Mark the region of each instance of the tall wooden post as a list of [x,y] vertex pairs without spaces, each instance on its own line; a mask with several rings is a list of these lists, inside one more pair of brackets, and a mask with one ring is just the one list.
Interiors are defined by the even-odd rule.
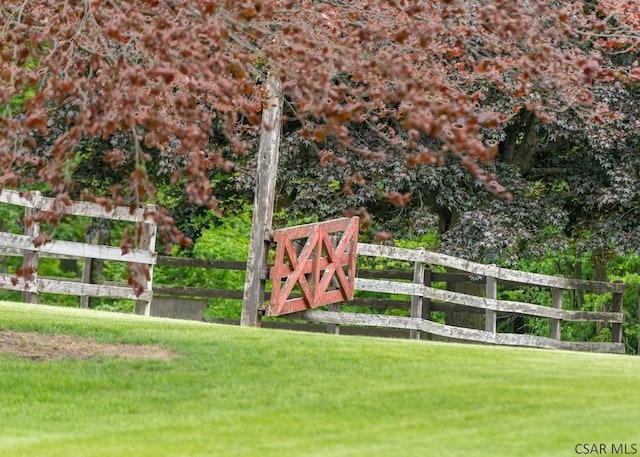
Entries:
[[[485,331],[495,334],[497,331],[497,311],[488,309],[485,312]],[[486,276],[485,281],[485,294],[487,299],[497,300],[497,278],[489,276]]]
[[[141,223],[141,232],[139,242],[139,249],[151,252],[155,252],[155,247],[157,232],[157,224],[148,219]],[[142,309],[145,316],[151,316],[151,300],[138,300],[135,304],[135,310]],[[153,270],[153,265],[148,265],[149,271],[149,277],[148,281],[145,277],[141,278],[142,285],[147,292],[152,292]],[[156,210],[155,206],[147,205],[146,210],[154,213]]]
[[[417,296],[413,295],[411,301],[411,317],[423,319],[423,299],[421,296]],[[425,268],[424,263],[418,262],[414,262],[413,283],[422,285],[424,284]],[[418,330],[410,329],[410,339],[421,339],[421,332]]]
[[[327,324],[327,333],[330,334],[339,335],[340,333],[340,325],[338,324],[331,323]],[[340,304],[329,304],[328,307],[328,311],[335,312],[340,312]]]
[[268,247],[267,234],[271,230],[279,152],[283,100],[280,81],[270,76],[267,80],[268,97],[263,107],[262,128],[259,148],[253,213],[252,218],[252,230],[247,263],[241,321],[241,325],[254,327],[259,326],[258,309],[264,302],[266,274],[266,270],[268,263]]
[[[82,283],[85,284],[90,284],[94,282],[93,273],[93,267],[94,259],[90,258],[83,258]],[[83,295],[79,297],[79,304],[80,308],[89,308],[91,301],[91,297],[87,295]]]
[[[104,263],[100,260],[88,257],[83,259],[82,282],[85,284],[94,284],[99,279]],[[85,236],[85,243],[95,245],[103,245],[107,243],[108,233],[99,227],[98,229],[92,230]],[[87,295],[82,295],[80,298],[80,308],[89,308],[91,305],[92,298]]]
[[[623,313],[623,294],[619,292],[613,294],[612,311],[616,313]],[[623,343],[623,329],[621,323],[612,324],[612,341],[615,343]],[[617,281],[615,282],[619,283],[622,281]]]
[[[563,290],[556,288],[552,288],[552,308],[557,309],[562,309],[563,303]],[[561,319],[552,319],[551,324],[550,337],[557,340],[561,340]]]
[[[432,302],[430,298],[423,297],[422,302],[422,314],[421,316],[423,320],[431,320]],[[432,283],[432,272],[430,268],[425,266],[424,271],[424,279],[423,284],[428,287],[431,287]],[[429,340],[432,339],[432,335],[426,332],[421,332],[421,339]]]

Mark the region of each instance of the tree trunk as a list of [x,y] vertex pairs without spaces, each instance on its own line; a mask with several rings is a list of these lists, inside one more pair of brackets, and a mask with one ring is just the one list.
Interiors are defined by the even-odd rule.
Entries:
[[[465,328],[485,330],[485,314],[481,312],[449,312],[445,314],[445,324]],[[447,284],[447,289],[456,292],[477,296],[484,296],[485,288],[483,281],[472,282],[467,280],[463,282],[453,282]]]
[[[531,169],[538,150],[539,142],[537,128],[538,122],[534,113],[523,110],[516,120],[506,128],[506,138],[500,145],[500,159],[519,168],[526,175]],[[485,330],[485,314],[474,312],[452,312],[445,315],[445,322],[449,325],[474,329]],[[459,222],[459,214],[453,210],[433,205],[434,209],[439,217],[439,232],[444,233]],[[478,296],[484,296],[485,291],[484,282],[464,282],[448,284],[448,290]],[[524,319],[519,319],[515,324],[516,332],[524,332],[525,326]]]
[[[608,281],[607,268],[608,261],[610,257],[608,252],[603,248],[598,248],[593,251],[591,259],[594,267],[593,281],[601,281],[605,282]],[[596,334],[599,334],[602,329],[607,325],[601,322],[596,322]],[[611,311],[605,304],[601,311]]]
[[534,113],[523,110],[516,120],[505,129],[506,137],[500,145],[500,159],[520,169],[522,173],[526,175],[531,169],[535,159],[539,144],[537,128],[537,119]]
[[[88,284],[94,284],[101,279],[104,263],[102,260],[89,258],[85,258],[83,264],[82,281]],[[98,227],[88,232],[85,236],[85,243],[97,245],[107,245],[109,242],[109,230],[102,227]],[[80,308],[91,308],[91,297],[87,296],[80,296]]]
[[[574,292],[574,309],[581,310],[584,306],[584,291],[575,289]],[[578,261],[573,265],[573,275],[575,279],[579,279],[579,280],[583,279],[582,262]]]
[[64,259],[60,259],[60,269],[62,272],[69,273],[74,273],[75,276],[77,276],[79,272],[79,268],[77,259],[72,259],[62,258]]
[[594,265],[594,270],[593,281],[601,281],[605,282],[608,281],[607,270],[607,257],[603,250],[604,249],[597,249],[592,257],[593,267]]

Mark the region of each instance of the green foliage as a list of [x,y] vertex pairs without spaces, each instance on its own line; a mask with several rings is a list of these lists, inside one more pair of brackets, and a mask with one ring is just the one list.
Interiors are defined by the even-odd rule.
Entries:
[[33,97],[36,93],[35,89],[31,88],[27,88],[23,90],[22,95],[15,95],[11,97],[9,104],[4,105],[0,105],[0,117],[3,118],[9,117],[14,114],[22,111],[23,107],[25,101]]
[[[389,270],[403,271],[408,272],[413,271],[414,265],[410,262],[393,259],[368,257],[360,256],[358,259],[358,269]],[[434,250],[439,244],[439,239],[436,232],[432,231],[423,234],[412,239],[398,239],[394,240],[394,246],[409,249],[419,249]],[[374,313],[391,315],[406,316],[410,315],[409,309],[393,308],[385,308],[373,307],[369,308],[359,307],[351,307],[347,305],[342,308],[348,312]],[[377,298],[389,300],[410,301],[410,297],[405,295],[370,292],[356,291],[354,296],[365,298]],[[432,284],[433,287],[440,288],[444,288],[445,284]],[[444,269],[438,269],[438,271],[444,271]]]
[[498,298],[510,301],[516,301],[535,304],[545,306],[551,306],[551,292],[548,288],[534,287],[523,287],[525,286],[512,289],[506,289],[500,288]]
[[541,336],[550,337],[551,324],[550,320],[544,319],[525,317],[526,327],[528,332],[534,335]]
[[202,236],[196,241],[193,252],[195,258],[217,259],[230,260],[245,260],[248,252],[249,239],[251,231],[251,213],[248,209],[242,212],[229,215],[223,219],[221,219],[217,225],[213,225],[203,231]]
[[415,249],[436,250],[439,246],[441,242],[439,235],[436,231],[430,231],[414,237],[410,239],[399,239],[394,242],[395,246],[408,249]]
[[[228,215],[202,231],[200,238],[196,240],[192,252],[193,258],[225,260],[246,260],[247,256],[251,229],[251,212],[246,207],[244,211]],[[244,286],[245,271],[239,271],[216,269],[161,267],[156,267],[154,273],[155,277],[154,281],[159,284],[176,285],[217,289],[242,290]],[[232,299],[210,299],[208,305],[205,316],[209,318],[239,318],[241,313],[241,301]]]
[[4,233],[5,232],[20,234],[24,233],[22,217],[24,213],[24,209],[14,205],[4,204],[0,204],[0,227]]
[[287,208],[282,208],[275,212],[273,217],[276,227],[289,227],[313,223],[316,223],[320,221],[317,215],[299,215],[291,214]]

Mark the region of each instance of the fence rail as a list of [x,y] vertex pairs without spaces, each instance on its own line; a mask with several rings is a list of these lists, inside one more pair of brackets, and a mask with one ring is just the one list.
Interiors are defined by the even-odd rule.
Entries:
[[568,290],[576,289],[597,292],[611,292],[622,293],[627,289],[623,283],[615,283],[563,278],[564,277],[551,276],[508,269],[493,265],[482,264],[435,252],[423,250],[413,250],[389,246],[358,243],[358,254],[363,256],[376,257],[428,264],[451,268],[471,274],[490,277],[509,283],[526,285],[551,287]]
[[[622,339],[622,295],[627,288],[624,284],[570,279],[512,270],[478,263],[429,251],[357,243],[357,255],[376,259],[391,259],[407,262],[414,267],[403,271],[394,270],[360,269],[355,280],[355,291],[361,293],[376,293],[377,297],[356,296],[353,301],[331,306],[328,310],[308,310],[284,316],[299,320],[326,324],[329,331],[339,333],[341,326],[357,326],[351,328],[399,329],[409,332],[410,338],[439,337],[483,343],[588,351],[623,353],[625,349]],[[244,291],[152,283],[153,276],[145,285],[142,295],[136,296],[129,285],[94,283],[89,275],[92,259],[148,264],[151,272],[154,266],[211,269],[246,270],[246,262],[179,258],[158,255],[154,252],[156,227],[149,215],[153,208],[139,209],[133,212],[122,206],[108,211],[100,205],[80,202],[67,205],[60,201],[35,194],[28,196],[5,190],[0,193],[0,202],[26,207],[27,215],[62,208],[67,215],[109,219],[142,224],[143,234],[140,247],[123,255],[120,248],[96,244],[57,240],[35,247],[32,241],[40,233],[37,222],[26,228],[25,234],[0,233],[0,256],[24,256],[24,263],[34,267],[35,274],[27,280],[8,274],[0,274],[0,288],[23,291],[24,301],[34,301],[38,292],[81,296],[80,306],[87,306],[87,297],[118,298],[136,300],[136,311],[150,315],[154,297],[209,299],[217,298],[242,300]],[[611,342],[587,342],[565,341],[561,339],[563,322],[594,322],[611,328]],[[38,257],[84,259],[82,279],[38,277],[37,272]],[[550,321],[549,337],[499,332],[497,327],[498,317],[506,316],[527,316]],[[563,291],[586,291],[611,294],[610,310],[590,311],[563,309]],[[499,299],[498,285],[505,289],[516,287],[533,287],[550,289],[551,306]],[[484,328],[465,328],[432,321],[433,312],[462,312],[484,314]],[[484,294],[479,296],[433,287],[445,283],[468,282],[483,283]],[[344,311],[346,303],[351,309],[361,307],[382,309],[397,308],[409,310],[410,317]],[[264,276],[269,277],[269,269],[265,269]]]
[[0,203],[6,203],[38,211],[51,212],[59,208],[64,214],[76,216],[82,216],[132,222],[139,222],[152,223],[152,220],[146,216],[150,208],[138,208],[132,211],[129,207],[117,206],[109,210],[99,204],[88,202],[82,202],[74,201],[67,205],[63,200],[42,196],[37,192],[23,193],[5,189],[0,192]]
[[[622,325],[624,318],[622,311],[622,295],[627,287],[623,284],[569,279],[511,270],[492,265],[486,265],[432,252],[358,243],[358,255],[414,262],[412,283],[357,277],[355,285],[355,290],[390,294],[411,295],[411,317],[315,310],[309,310],[297,313],[293,317],[305,320],[333,325],[356,325],[360,326],[409,329],[413,338],[420,338],[420,333],[453,339],[495,344],[601,352],[624,353],[625,347],[622,341]],[[485,284],[485,297],[477,296],[431,287],[433,279],[429,269],[433,266],[451,268],[469,275],[481,276]],[[485,312],[485,330],[452,326],[430,321],[430,314],[436,302]],[[551,319],[550,337],[504,333],[497,332],[497,313],[521,315]],[[563,321],[578,322],[597,322],[611,325],[612,342],[574,342],[561,340],[561,326]],[[562,309],[562,290],[588,290],[594,292],[612,294],[612,311],[579,311]],[[497,299],[498,282],[511,286],[544,287],[552,290],[552,307]]]
[[456,327],[416,318],[396,316],[338,312],[315,310],[308,310],[297,313],[291,316],[299,319],[337,325],[355,325],[359,326],[404,329],[418,331],[450,339],[471,341],[479,343],[570,350],[613,353],[624,353],[624,345],[615,343],[573,342],[556,340],[556,339],[531,335],[520,335],[501,333],[495,333],[481,330]]
[[[149,266],[151,277],[153,267],[156,263],[155,242],[157,226],[149,214],[154,211],[154,207],[150,206],[132,211],[127,207],[118,206],[108,210],[98,204],[87,202],[73,202],[69,204],[57,199],[42,196],[35,191],[28,195],[9,190],[3,190],[0,194],[0,203],[24,207],[27,217],[33,217],[39,212],[51,212],[56,210],[68,216],[81,216],[106,219],[141,224],[142,230],[139,249],[132,249],[124,255],[120,247],[53,239],[36,247],[33,242],[40,232],[40,226],[36,218],[25,227],[25,235],[0,232],[0,254],[6,256],[24,256],[23,264],[31,266],[34,274],[23,277],[7,274],[0,274],[0,288],[10,290],[23,291],[23,301],[35,303],[38,293],[49,293],[79,296],[81,306],[88,306],[88,297],[117,298],[135,300],[144,305],[145,313],[149,313],[149,305],[153,296],[151,280],[145,281],[143,293],[136,295],[130,285],[92,284],[89,280],[92,260],[103,260],[144,264]],[[84,259],[83,280],[75,281],[64,278],[42,278],[37,275],[39,257]]]
[[[398,308],[411,310],[412,317],[339,311],[309,310],[283,316],[289,319],[325,324],[333,332],[339,332],[340,326],[356,326],[362,329],[380,330],[381,335],[385,330],[400,329],[417,338],[423,335],[482,343],[599,352],[621,353],[625,352],[621,329],[624,318],[622,311],[622,293],[627,289],[624,284],[571,279],[522,272],[467,261],[437,253],[358,243],[358,254],[372,258],[400,260],[413,263],[413,270],[393,270],[359,269],[355,282],[355,291],[370,292],[392,296],[407,295],[409,299],[356,296],[353,301],[342,303],[352,308],[364,307],[385,309]],[[497,332],[497,317],[506,315],[534,317],[551,320],[551,335],[547,337]],[[612,342],[592,342],[564,341],[560,339],[562,322],[597,322],[611,326]],[[612,294],[611,306],[614,311],[587,311],[562,309],[562,292],[576,290]],[[507,289],[517,287],[537,287],[551,289],[552,307],[528,303],[497,299],[497,286]],[[240,300],[243,295],[241,290],[231,290],[183,287],[172,287],[155,285],[155,293],[205,298],[227,298]],[[466,312],[485,314],[485,329],[472,329],[437,323],[430,320],[432,312]],[[183,259],[160,256],[157,265],[245,270],[245,263],[215,260]],[[471,274],[475,283],[482,282],[485,286],[485,296],[480,297],[432,287],[436,283],[469,282]],[[431,271],[436,267],[456,268],[456,272],[443,272]],[[263,325],[275,325],[271,319]],[[298,327],[307,331],[313,327]]]

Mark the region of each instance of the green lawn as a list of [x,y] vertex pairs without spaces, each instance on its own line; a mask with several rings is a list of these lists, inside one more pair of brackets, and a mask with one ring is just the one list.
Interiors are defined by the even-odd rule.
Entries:
[[95,341],[161,345],[179,354],[169,362],[113,359],[33,361],[0,354],[0,456],[137,456],[395,456],[574,456],[576,443],[603,443],[608,447],[622,443],[640,448],[640,388],[640,359],[630,356],[589,354],[322,335],[182,322],[64,308],[0,303],[0,329],[88,336]]

